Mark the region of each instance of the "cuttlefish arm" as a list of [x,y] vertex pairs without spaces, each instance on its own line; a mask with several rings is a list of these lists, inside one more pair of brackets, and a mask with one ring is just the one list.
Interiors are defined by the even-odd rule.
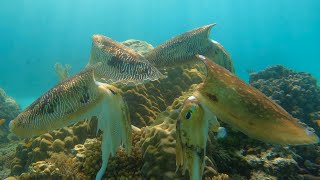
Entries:
[[198,59],[204,62],[207,68],[207,77],[204,83],[200,84],[194,94],[195,97],[218,117],[222,121],[228,124],[254,139],[257,139],[266,142],[280,144],[289,144],[293,145],[310,144],[318,143],[319,139],[312,128],[310,128],[293,117],[275,102],[253,87],[249,85],[224,68],[205,57],[201,55],[197,55]]
[[178,120],[176,126],[176,131],[177,135],[176,140],[176,165],[178,170],[181,165],[182,169],[182,172],[184,175],[187,170],[191,180],[201,179],[204,169],[205,163],[204,159],[206,155],[206,145],[208,137],[208,132],[211,127],[217,131],[219,124],[215,116],[212,115],[212,113],[207,111],[206,107],[200,104],[194,96],[190,96],[184,103],[181,109]]
[[96,180],[100,180],[104,174],[106,170],[108,162],[109,156],[114,156],[116,152],[121,144],[125,146],[125,151],[130,154],[131,152],[132,141],[131,132],[132,131],[131,127],[131,123],[130,119],[129,112],[127,105],[120,94],[120,91],[116,88],[112,86],[103,83],[99,83],[98,87],[101,92],[107,94],[105,97],[104,102],[98,115],[98,129],[103,130],[102,139],[102,165],[96,176]]

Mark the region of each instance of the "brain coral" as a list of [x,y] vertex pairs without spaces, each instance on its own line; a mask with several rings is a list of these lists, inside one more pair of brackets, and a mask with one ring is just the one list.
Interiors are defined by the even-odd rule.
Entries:
[[274,100],[279,104],[286,110],[296,118],[303,120],[307,125],[311,126],[320,132],[316,124],[311,121],[319,118],[318,116],[320,113],[320,88],[317,84],[317,79],[313,77],[309,74],[304,72],[297,72],[293,70],[288,69],[281,65],[275,65],[277,66],[268,67],[266,70],[251,74],[250,77],[250,84]]

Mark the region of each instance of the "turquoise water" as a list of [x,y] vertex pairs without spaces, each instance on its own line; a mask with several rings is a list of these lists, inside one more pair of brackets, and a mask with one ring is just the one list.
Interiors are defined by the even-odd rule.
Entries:
[[243,79],[247,80],[248,76],[246,69],[260,70],[269,65],[282,64],[290,68],[311,73],[319,79],[320,75],[319,69],[320,65],[319,45],[320,39],[320,1],[316,0],[297,1],[287,0],[261,0],[257,1],[251,0],[234,1],[230,0],[183,0],[138,0],[134,1],[114,0],[73,1],[57,0],[50,0],[46,1],[40,0],[27,1],[19,0],[5,0],[0,2],[0,85],[9,95],[14,97],[24,108],[36,98],[56,84],[57,80],[53,67],[56,62],[73,65],[72,72],[75,73],[84,67],[88,60],[90,52],[92,35],[99,33],[110,37],[118,41],[123,41],[129,39],[137,39],[147,41],[155,46],[174,36],[196,27],[217,22],[217,26],[212,29],[211,38],[221,43],[231,55],[235,63],[237,74]]

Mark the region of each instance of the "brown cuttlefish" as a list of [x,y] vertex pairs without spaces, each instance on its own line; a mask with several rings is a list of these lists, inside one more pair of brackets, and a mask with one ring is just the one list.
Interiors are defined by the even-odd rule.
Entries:
[[275,102],[253,87],[243,81],[227,70],[202,55],[195,55],[199,60],[203,61],[207,69],[207,76],[204,82],[199,85],[193,95],[186,100],[181,109],[177,125],[176,163],[178,167],[182,165],[183,173],[187,170],[189,171],[190,179],[201,179],[204,168],[204,161],[206,145],[209,130],[218,130],[219,124],[217,118],[252,138],[268,143],[294,145],[302,145],[319,143],[319,139],[312,128],[310,128],[293,117]]

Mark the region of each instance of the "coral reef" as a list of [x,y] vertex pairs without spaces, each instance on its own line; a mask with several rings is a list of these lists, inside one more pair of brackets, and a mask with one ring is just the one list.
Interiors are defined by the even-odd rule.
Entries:
[[[320,88],[317,83],[317,79],[313,77],[309,74],[304,72],[297,72],[286,68],[280,65],[269,67],[265,70],[250,75],[250,84],[274,100],[295,117],[301,120],[305,123],[314,128],[319,135],[320,133],[320,129],[317,121],[311,121],[320,119],[319,117],[320,111]],[[320,176],[320,161],[319,163],[320,155],[320,149],[319,145],[310,145],[304,146],[291,147],[290,149],[296,154],[295,159],[298,164],[300,174],[307,177]]]
[[11,120],[15,118],[19,113],[21,110],[20,106],[17,103],[14,99],[6,95],[5,91],[4,90],[0,88],[0,118],[2,119]]
[[11,175],[19,175],[23,172],[26,172],[26,168],[39,161],[43,161],[52,157],[52,154],[57,153],[64,152],[69,154],[74,146],[79,143],[83,143],[87,138],[96,136],[96,126],[97,122],[94,117],[91,121],[87,122],[87,121],[75,124],[75,125],[50,132],[34,138],[28,141],[21,143],[19,143],[16,149],[15,156],[11,166]]
[[9,133],[8,126],[8,122],[13,119],[18,115],[21,110],[20,106],[17,103],[14,99],[6,95],[5,91],[4,90],[0,88],[0,122],[1,120],[0,127],[0,143],[2,142],[6,142],[8,141],[7,136]]
[[14,159],[15,155],[15,150],[17,146],[17,145],[13,143],[11,144],[6,144],[2,143],[4,144],[0,144],[0,179],[4,179],[10,175],[11,169],[11,164]]
[[[139,144],[137,143],[140,138],[141,131],[133,131],[133,146],[131,154],[126,154],[123,148],[118,150],[115,156],[109,159],[108,167],[105,176],[109,179],[116,179],[120,178],[129,179],[139,179],[141,176],[140,169],[142,165],[142,156]],[[83,146],[78,146],[77,154],[77,158],[81,163],[81,167],[85,173],[85,174],[90,176],[91,178],[95,177],[96,173],[100,168],[102,162],[101,159],[101,140],[96,138],[92,139],[87,139]]]

